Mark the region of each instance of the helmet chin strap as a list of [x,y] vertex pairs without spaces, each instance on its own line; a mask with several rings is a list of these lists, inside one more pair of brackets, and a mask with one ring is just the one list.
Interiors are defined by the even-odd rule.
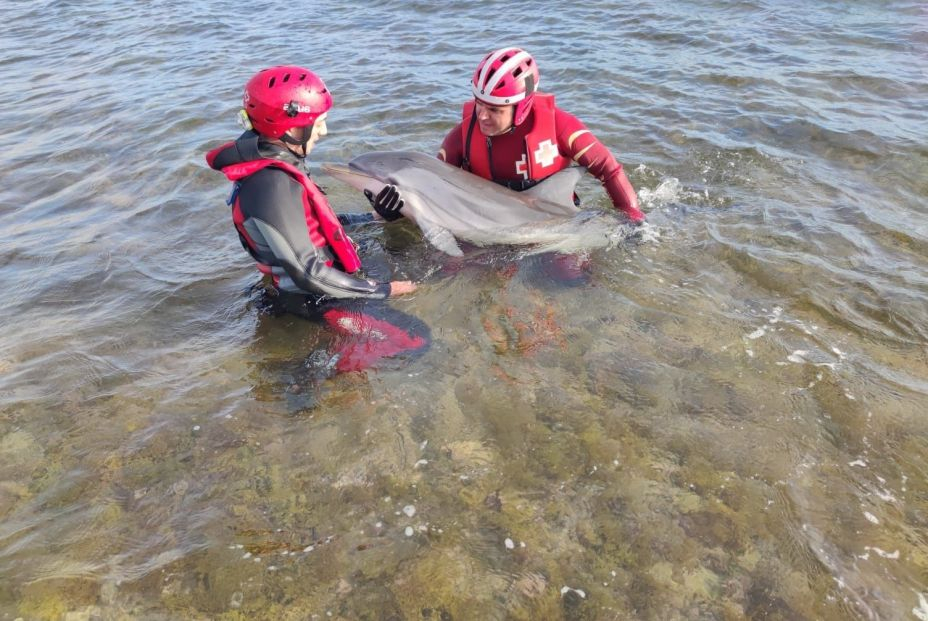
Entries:
[[307,157],[307,146],[311,136],[311,131],[310,136],[302,141],[296,139],[286,133],[281,135],[280,140],[288,145],[298,146],[302,149],[302,154],[298,153],[288,146],[287,148],[296,158],[303,159]]

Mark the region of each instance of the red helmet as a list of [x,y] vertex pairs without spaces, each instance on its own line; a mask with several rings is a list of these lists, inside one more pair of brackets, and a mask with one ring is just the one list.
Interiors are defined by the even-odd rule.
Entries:
[[311,127],[319,116],[328,111],[332,106],[332,98],[323,81],[311,71],[297,66],[278,66],[262,70],[249,80],[244,89],[243,105],[255,131],[270,138],[280,138],[287,130],[297,127]]
[[507,47],[490,53],[479,64],[472,78],[472,88],[475,98],[487,104],[497,106],[515,104],[514,124],[519,125],[524,121],[531,109],[534,97],[539,81],[539,73],[536,62],[529,53],[519,48]]

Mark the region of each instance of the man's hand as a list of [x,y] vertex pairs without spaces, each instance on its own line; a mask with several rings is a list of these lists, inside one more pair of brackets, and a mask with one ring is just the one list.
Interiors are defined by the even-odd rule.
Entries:
[[398,190],[395,185],[386,185],[375,198],[370,190],[364,190],[365,195],[371,203],[373,208],[385,221],[392,222],[402,217],[400,211],[405,204]]
[[395,296],[402,295],[414,292],[417,288],[417,285],[411,281],[392,281],[390,284],[390,297]]

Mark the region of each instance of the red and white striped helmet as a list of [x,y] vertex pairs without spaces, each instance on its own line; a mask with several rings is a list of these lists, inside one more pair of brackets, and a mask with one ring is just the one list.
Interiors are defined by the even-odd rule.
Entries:
[[472,78],[472,90],[476,99],[489,105],[500,106],[515,104],[514,124],[519,125],[524,121],[531,109],[535,93],[539,83],[539,73],[535,59],[527,52],[517,47],[508,47],[491,52],[479,64]]

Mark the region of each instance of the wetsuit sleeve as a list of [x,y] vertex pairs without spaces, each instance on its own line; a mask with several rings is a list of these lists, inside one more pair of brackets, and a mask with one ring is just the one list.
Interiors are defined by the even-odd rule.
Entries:
[[369,223],[374,221],[373,213],[341,213],[336,214],[339,221],[343,226],[349,227]]
[[463,151],[462,124],[458,123],[446,136],[438,153],[438,158],[456,167],[461,167],[463,163]]
[[559,150],[582,166],[586,167],[591,174],[601,181],[615,208],[623,212],[634,222],[644,222],[645,215],[640,211],[637,196],[621,165],[604,145],[573,115],[559,109],[556,112],[555,120]]
[[306,224],[300,186],[281,171],[267,169],[254,175],[241,188],[239,199],[247,228],[256,232],[280,265],[297,286],[306,291],[338,298],[385,298],[389,295],[390,283],[379,283],[369,280],[357,278],[326,264],[328,258],[324,252],[312,244]]

